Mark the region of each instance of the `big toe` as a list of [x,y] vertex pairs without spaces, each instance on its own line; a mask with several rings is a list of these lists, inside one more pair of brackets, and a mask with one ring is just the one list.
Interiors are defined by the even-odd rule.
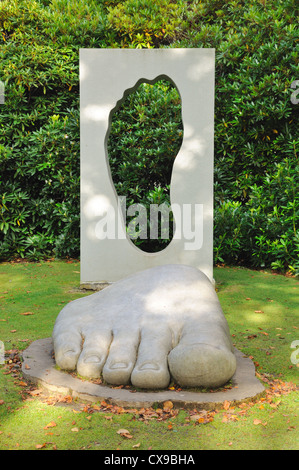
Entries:
[[220,348],[207,344],[195,343],[197,344],[181,345],[180,344],[171,351],[168,357],[169,367],[172,375],[176,382],[182,386],[193,387],[218,387],[223,385],[231,379],[236,369],[236,359],[234,354],[227,348],[222,347]]

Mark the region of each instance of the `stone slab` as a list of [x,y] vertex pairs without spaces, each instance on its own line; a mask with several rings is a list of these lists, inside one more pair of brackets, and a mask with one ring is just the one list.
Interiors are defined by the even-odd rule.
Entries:
[[25,379],[42,387],[52,394],[70,395],[75,399],[90,402],[98,402],[104,400],[108,403],[128,408],[145,408],[161,404],[168,400],[172,401],[176,408],[192,408],[215,409],[225,401],[237,403],[258,398],[266,390],[255,375],[255,368],[253,362],[241,352],[235,349],[237,361],[237,370],[232,379],[233,388],[225,391],[219,391],[212,393],[199,393],[186,390],[174,391],[169,390],[153,392],[140,391],[134,392],[127,389],[118,389],[96,384],[77,378],[66,372],[56,369],[53,357],[53,350],[52,337],[34,341],[23,353],[23,360],[22,371]]
[[[212,282],[213,276],[213,187],[214,119],[214,92],[215,50],[206,48],[168,49],[92,49],[80,49],[80,141],[81,171],[80,175],[81,225],[81,284],[108,282],[114,282],[136,272],[156,266],[172,263],[194,266],[204,272]],[[156,253],[147,253],[136,247],[126,233],[121,209],[111,176],[107,148],[110,125],[114,110],[121,105],[122,98],[139,87],[140,82],[145,81],[152,84],[161,78],[168,79],[176,85],[181,97],[184,134],[182,145],[174,162],[170,185],[170,199],[176,227],[174,237],[165,249]],[[191,208],[191,215],[186,214],[189,223],[184,223],[186,207]],[[197,217],[194,206],[202,206],[202,211]],[[187,227],[192,227],[193,236],[191,236]]]

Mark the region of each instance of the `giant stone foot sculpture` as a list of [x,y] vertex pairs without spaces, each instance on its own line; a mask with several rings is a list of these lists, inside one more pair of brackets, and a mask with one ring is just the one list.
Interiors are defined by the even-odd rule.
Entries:
[[211,283],[203,273],[195,268],[183,265],[163,265],[146,270],[119,281],[96,293],[69,303],[58,315],[53,332],[54,347],[56,363],[60,368],[68,370],[77,370],[80,375],[91,378],[98,377],[102,374],[105,381],[115,385],[131,383],[136,387],[154,389],[168,387],[171,377],[182,386],[194,386],[215,387],[223,385],[234,375],[236,363],[227,322],[224,316],[216,293]]

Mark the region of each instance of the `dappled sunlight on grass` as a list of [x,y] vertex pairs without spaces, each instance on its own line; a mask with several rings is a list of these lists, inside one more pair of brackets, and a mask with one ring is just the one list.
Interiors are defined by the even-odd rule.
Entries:
[[219,268],[214,270],[217,283],[218,294],[223,310],[228,321],[235,346],[246,354],[253,357],[260,370],[275,374],[282,373],[290,380],[298,382],[298,368],[290,360],[292,342],[299,339],[299,283],[298,279],[261,271],[254,271],[242,268]]
[[[106,449],[120,449],[133,450],[160,449],[296,449],[296,423],[298,411],[298,395],[288,384],[298,382],[298,367],[291,362],[292,342],[299,339],[298,318],[298,280],[263,272],[253,271],[241,268],[215,268],[215,274],[217,293],[229,325],[235,347],[252,358],[261,381],[269,377],[277,378],[277,388],[271,395],[272,401],[266,402],[261,400],[257,403],[236,408],[232,405],[216,414],[211,422],[203,424],[193,421],[185,411],[162,422],[150,419],[141,420],[139,415],[110,412],[109,408],[93,409],[83,412],[75,402],[67,404],[55,403],[31,394],[30,386],[20,386],[23,379],[20,370],[16,374],[8,367],[0,365],[0,449]],[[0,275],[4,281],[0,290],[0,340],[5,340],[5,349],[23,350],[34,340],[51,336],[54,323],[59,312],[67,302],[89,294],[78,289],[80,282],[79,275],[80,267],[78,262],[52,262],[15,264],[3,263],[0,267]],[[117,434],[120,428],[126,428],[133,437],[129,439]],[[292,391],[284,397],[284,388]]]
[[80,284],[80,269],[79,262],[75,261],[66,262],[60,261],[44,262],[36,263],[23,262],[19,263],[4,263],[0,265],[0,339],[5,342],[6,348],[10,348],[13,344],[17,344],[22,350],[26,345],[26,341],[51,336],[56,317],[66,303],[87,294],[77,291]]

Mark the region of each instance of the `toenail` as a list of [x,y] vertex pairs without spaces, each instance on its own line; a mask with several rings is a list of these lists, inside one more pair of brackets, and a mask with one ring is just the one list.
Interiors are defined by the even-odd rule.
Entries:
[[115,363],[110,366],[110,369],[124,369],[128,368],[128,364],[123,362],[117,362],[119,363]]
[[143,364],[139,367],[139,370],[159,370],[160,368],[158,364],[150,362],[147,362]]
[[85,363],[96,363],[100,362],[100,360],[98,356],[93,355],[93,356],[86,357],[84,360]]
[[66,356],[70,356],[76,354],[76,351],[73,349],[69,349],[63,352],[65,353],[62,353]]

